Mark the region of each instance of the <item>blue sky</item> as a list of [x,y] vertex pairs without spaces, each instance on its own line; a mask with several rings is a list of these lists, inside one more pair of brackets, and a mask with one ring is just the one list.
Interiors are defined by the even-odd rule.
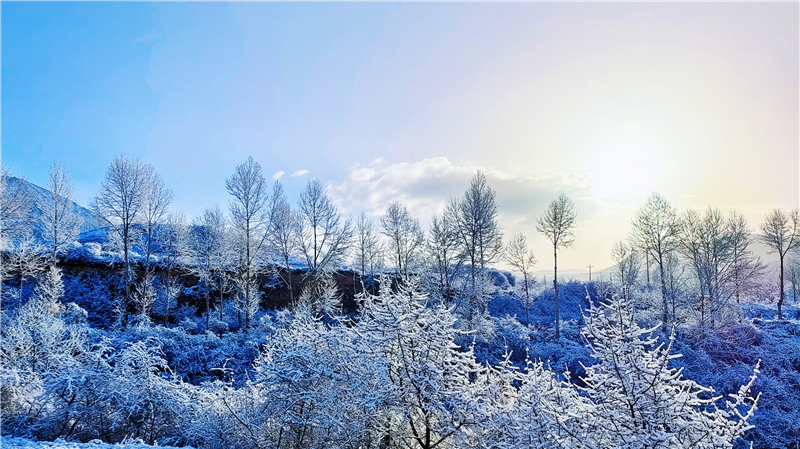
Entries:
[[681,209],[714,206],[742,211],[754,226],[768,209],[798,205],[798,121],[798,4],[684,3],[453,4],[335,3],[2,3],[2,162],[42,186],[54,157],[64,162],[73,177],[77,200],[85,205],[94,194],[111,159],[122,151],[151,163],[175,192],[175,207],[192,216],[213,203],[228,204],[223,180],[250,154],[261,163],[268,178],[279,172],[292,200],[311,176],[321,179],[346,211],[379,214],[391,199],[406,201],[425,224],[449,196],[460,195],[477,168],[485,171],[497,192],[505,234],[524,232],[533,243],[543,269],[548,266],[546,242],[535,234],[534,221],[561,190],[576,198],[579,220],[575,249],[563,254],[564,267],[605,266],[612,241],[625,236],[632,212],[656,189]]

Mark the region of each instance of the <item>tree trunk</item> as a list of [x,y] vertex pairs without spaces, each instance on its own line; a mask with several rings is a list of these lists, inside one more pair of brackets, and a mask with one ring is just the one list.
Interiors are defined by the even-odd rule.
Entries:
[[782,314],[782,307],[784,300],[784,258],[781,254],[780,261],[780,295],[778,303],[778,319],[781,320],[783,319]]
[[251,273],[250,242],[250,222],[248,218],[246,225],[246,259],[245,263],[247,264],[246,271],[247,279],[246,277],[245,292],[245,323],[244,332],[247,334],[249,330],[249,310],[251,295],[250,289]]
[[[223,281],[221,277],[220,278],[219,291],[218,318],[221,323],[223,323],[223,306],[224,302],[223,289],[224,289],[223,285]],[[221,325],[219,331],[219,336],[222,337],[223,329]]]
[[250,300],[251,296],[249,280],[250,279],[249,274],[249,268],[248,270],[248,282],[246,286],[245,307],[244,313],[245,317],[244,331],[246,334],[249,332],[250,322]]
[[210,290],[209,285],[206,285],[205,301],[206,313],[206,333],[210,328],[210,316],[211,312],[210,307]]
[[164,325],[165,328],[168,328],[169,306],[170,306],[172,286],[172,279],[171,270],[167,270],[167,279],[165,297]]
[[560,342],[560,318],[559,311],[560,306],[559,301],[559,292],[557,282],[557,247],[558,246],[554,245],[554,277],[553,282],[555,294],[555,336],[556,340]]
[[525,314],[526,312],[526,326],[530,325],[529,324],[529,307],[530,303],[529,284],[527,273],[523,273],[525,285],[526,301]]
[[290,295],[290,302],[293,306],[294,302],[293,291],[292,279],[292,275],[288,259],[287,257],[285,261],[286,263],[288,282],[288,287]]
[[123,240],[125,280],[125,296],[122,307],[122,320],[121,324],[123,328],[127,328],[127,309],[130,299],[131,270],[130,266],[128,246],[128,234],[127,229],[124,231]]
[[661,280],[661,284],[663,307],[664,311],[663,316],[664,332],[666,332],[666,327],[668,322],[669,314],[666,283],[663,261],[663,255],[659,255],[659,271]]

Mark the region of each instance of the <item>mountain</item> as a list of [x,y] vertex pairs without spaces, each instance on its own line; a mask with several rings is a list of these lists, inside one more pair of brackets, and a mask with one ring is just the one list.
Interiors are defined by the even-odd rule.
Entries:
[[[30,200],[31,207],[30,211],[32,222],[37,222],[42,212],[38,205],[42,201],[49,201],[53,194],[48,190],[26,180],[15,177],[7,177],[6,182],[9,189],[21,188],[24,193]],[[77,203],[73,202],[73,208],[78,211],[83,221],[80,230],[81,236],[77,239],[81,241],[84,234],[88,235],[94,233],[100,229],[96,218],[93,212]]]

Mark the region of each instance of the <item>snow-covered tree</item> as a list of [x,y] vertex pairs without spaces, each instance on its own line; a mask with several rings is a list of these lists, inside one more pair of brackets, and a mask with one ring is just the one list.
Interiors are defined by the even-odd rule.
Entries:
[[488,365],[476,375],[475,384],[482,392],[483,399],[480,403],[483,418],[473,431],[466,434],[459,442],[462,446],[505,449],[527,448],[536,449],[555,449],[569,446],[560,444],[561,428],[583,419],[578,413],[564,413],[565,410],[576,412],[581,410],[582,403],[578,391],[564,382],[557,380],[553,372],[545,368],[541,362],[529,362],[524,370],[519,370],[511,364],[507,355],[497,367]]
[[299,198],[296,220],[296,231],[298,246],[306,262],[310,275],[315,276],[327,270],[336,269],[338,264],[342,262],[348,253],[352,241],[353,231],[353,221],[349,218],[343,221],[337,205],[332,201],[319,180],[315,178],[309,181]]
[[470,185],[462,198],[457,205],[457,209],[452,210],[453,215],[452,222],[456,223],[464,252],[470,263],[470,272],[474,292],[478,275],[485,267],[493,262],[502,255],[503,246],[501,228],[497,220],[497,207],[495,198],[496,192],[489,187],[485,175],[479,170],[471,180]]
[[28,289],[28,282],[37,278],[47,267],[46,250],[31,234],[27,234],[19,240],[15,241],[6,261],[3,261],[3,270],[7,277],[15,272],[19,280],[19,289],[13,294],[16,295],[17,305],[21,305],[27,298]]
[[154,283],[155,279],[152,273],[148,270],[146,270],[141,280],[137,285],[132,300],[137,312],[139,323],[150,323],[150,314],[158,296]]
[[418,219],[412,216],[405,205],[398,201],[390,202],[380,220],[382,234],[388,238],[388,247],[389,259],[396,263],[397,273],[402,277],[408,277],[411,273],[413,268],[418,262],[418,257],[424,241],[424,235]]
[[249,155],[246,161],[237,166],[233,175],[225,180],[228,192],[233,198],[229,201],[231,217],[231,222],[235,230],[233,234],[239,252],[236,284],[241,290],[243,308],[239,311],[244,314],[244,324],[242,328],[246,333],[251,325],[251,315],[252,305],[258,303],[256,297],[259,296],[257,277],[262,268],[263,252],[266,248],[269,220],[269,195],[261,166]]
[[734,211],[728,218],[728,225],[732,249],[731,259],[732,267],[728,282],[738,306],[740,302],[740,297],[754,290],[763,274],[765,269],[760,257],[754,255],[749,246],[754,240],[752,233],[743,215]]
[[741,215],[733,213],[726,219],[718,209],[709,207],[702,216],[694,210],[687,210],[681,217],[679,223],[681,231],[679,239],[678,250],[688,262],[698,290],[698,299],[697,308],[700,314],[700,325],[702,330],[708,321],[713,325],[731,305],[730,300],[736,296],[738,306],[738,295],[754,277],[759,275],[762,267],[759,259],[751,254],[749,249],[750,235],[746,222]]
[[382,269],[384,252],[383,244],[381,244],[378,231],[373,221],[362,212],[356,221],[354,245],[354,254],[353,261],[362,281],[366,276],[375,276]]
[[761,233],[759,236],[759,240],[769,247],[769,252],[777,254],[780,262],[779,273],[779,277],[780,295],[778,303],[778,318],[783,320],[782,311],[782,306],[784,301],[785,295],[784,275],[785,271],[784,263],[788,253],[800,247],[800,207],[787,212],[779,209],[775,209],[767,215],[760,227]]
[[268,241],[270,252],[282,262],[285,273],[283,280],[289,291],[290,295],[290,301],[294,303],[294,293],[292,281],[292,271],[290,263],[290,259],[294,256],[297,250],[297,244],[295,232],[295,214],[285,194],[281,183],[276,181],[273,188],[273,193],[271,197],[272,203],[270,209],[269,232],[269,239]]
[[0,329],[0,367],[2,419],[4,431],[20,426],[29,427],[38,414],[44,411],[47,401],[42,399],[50,381],[65,368],[73,364],[75,354],[79,353],[85,341],[85,333],[80,329],[65,323],[61,318],[63,308],[60,301],[63,293],[60,268],[50,265],[46,274],[37,286],[35,295],[11,314],[3,314],[3,325]]
[[526,237],[521,233],[514,236],[505,247],[504,255],[507,262],[522,275],[521,284],[518,288],[520,291],[523,305],[525,309],[526,317],[526,325],[529,324],[529,310],[537,296],[533,288],[535,281],[532,276],[532,272],[537,262],[533,252],[528,246]]
[[318,316],[326,315],[331,316],[341,313],[341,294],[339,293],[335,273],[329,272],[315,278],[306,282],[298,300],[297,308],[305,309]]
[[0,167],[0,250],[3,250],[13,236],[29,233],[30,207],[32,203],[28,190],[24,186],[25,176],[14,177],[8,167],[4,165]]
[[791,285],[792,297],[793,303],[797,304],[797,299],[798,291],[800,291],[800,259],[796,258],[789,259],[786,275],[787,280]]
[[537,231],[545,235],[550,241],[553,246],[554,256],[554,274],[553,283],[555,294],[555,335],[557,341],[560,337],[560,311],[559,294],[557,278],[557,252],[559,247],[567,248],[572,246],[574,239],[574,231],[576,216],[572,200],[562,193],[556,200],[552,201],[545,212],[537,221]]
[[330,326],[323,323],[321,318],[298,308],[290,325],[276,334],[265,346],[255,363],[255,376],[249,394],[262,402],[259,426],[253,426],[253,434],[266,434],[276,447],[370,447],[377,439],[374,422],[379,420],[384,378],[378,368],[379,359],[373,356],[364,339],[349,326],[343,325]]
[[146,192],[143,201],[141,217],[141,224],[144,232],[141,235],[144,252],[144,266],[145,272],[151,273],[151,256],[153,249],[153,244],[159,240],[158,234],[164,230],[165,220],[168,214],[168,210],[173,198],[173,192],[167,188],[161,176],[152,169],[150,169],[146,181]]
[[383,440],[397,446],[430,449],[449,444],[457,434],[478,423],[480,419],[480,395],[475,393],[475,387],[469,377],[480,370],[471,351],[463,351],[453,342],[458,332],[454,327],[455,319],[449,310],[440,305],[432,308],[426,307],[427,298],[419,292],[413,280],[406,280],[394,293],[388,281],[382,281],[380,296],[362,295],[362,316],[356,327],[357,332],[366,338],[366,345],[385,364],[381,369],[386,383],[379,393],[386,408],[383,414],[385,421]]
[[108,398],[113,408],[113,413],[108,418],[112,419],[116,427],[124,430],[128,438],[140,438],[151,446],[160,435],[173,433],[179,422],[181,414],[185,411],[182,407],[189,402],[179,381],[165,377],[162,373],[170,374],[170,369],[163,355],[160,342],[156,339],[150,338],[129,344],[124,349],[114,355],[111,365],[113,366],[111,388],[108,392]]
[[120,153],[111,163],[100,186],[100,190],[91,203],[91,207],[98,219],[105,227],[110,238],[117,241],[122,245],[125,294],[118,309],[123,327],[127,325],[127,312],[128,306],[132,299],[132,285],[134,277],[131,255],[132,246],[134,239],[138,234],[138,230],[134,225],[138,222],[145,207],[149,184],[153,170],[152,166],[143,162],[138,158],[132,159]]
[[228,271],[236,264],[235,255],[231,253],[227,219],[219,206],[215,205],[205,209],[202,214],[194,219],[189,241],[190,251],[194,261],[191,267],[192,271],[199,279],[203,286],[207,329],[210,324],[211,304],[211,297],[215,284],[220,294],[220,302],[217,306],[222,314],[222,299],[228,277]]
[[649,282],[649,259],[652,258],[658,264],[661,287],[663,312],[662,321],[665,327],[669,320],[669,301],[670,297],[667,287],[667,256],[676,250],[678,242],[679,227],[676,209],[662,196],[657,193],[653,193],[639,210],[633,220],[633,227],[632,240],[645,254],[648,259],[648,284]]
[[[233,279],[233,283],[235,290],[234,302],[237,308],[239,314],[238,319],[240,330],[248,334],[249,330],[248,322],[250,322],[255,315],[260,309],[260,303],[263,294],[260,289],[256,278],[249,278],[238,276]],[[245,292],[251,292],[248,294]]]
[[54,161],[49,173],[47,187],[49,191],[49,196],[38,198],[38,206],[41,212],[39,219],[39,230],[44,240],[50,247],[50,258],[51,264],[56,264],[58,256],[65,244],[72,242],[77,236],[83,221],[72,199],[73,191],[68,171],[57,160]]
[[166,273],[162,280],[162,294],[158,300],[159,304],[158,310],[163,314],[163,326],[168,327],[170,311],[176,304],[177,298],[183,289],[178,271],[184,266],[186,257],[190,255],[190,235],[185,216],[182,212],[173,212],[166,216],[163,227],[158,234],[158,242],[162,253],[161,266],[165,269]]
[[638,278],[640,267],[640,254],[635,250],[635,246],[621,240],[616,242],[612,248],[611,254],[611,258],[614,265],[614,271],[612,274],[613,283],[617,285],[625,296],[630,296],[631,290],[636,283]]
[[682,377],[682,371],[671,366],[670,361],[681,355],[671,354],[674,332],[666,343],[656,337],[656,328],[642,329],[635,320],[631,299],[616,296],[597,307],[590,301],[589,314],[584,317],[585,325],[583,333],[597,363],[586,367],[586,374],[582,379],[586,386],[579,387],[587,399],[572,410],[562,410],[565,416],[583,416],[583,419],[560,423],[563,434],[563,443],[585,448],[600,448],[612,446],[618,448],[714,448],[729,447],[748,430],[758,399],[749,396],[758,368],[748,384],[744,385],[720,407],[719,396],[714,396],[714,390]]
[[454,288],[454,282],[465,260],[465,256],[457,226],[457,203],[455,199],[451,199],[447,203],[445,211],[440,215],[433,215],[426,244],[426,250],[429,269],[435,278],[436,286],[435,290],[439,296],[452,299],[455,295]]
[[64,290],[62,278],[62,273],[60,268],[51,264],[46,270],[36,288],[36,294],[57,311],[61,309],[60,301],[64,294]]

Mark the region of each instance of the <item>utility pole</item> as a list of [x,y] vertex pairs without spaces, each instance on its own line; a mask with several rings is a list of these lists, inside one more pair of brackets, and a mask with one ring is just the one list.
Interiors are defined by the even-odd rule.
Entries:
[[590,283],[592,279],[591,274],[592,265],[590,264],[588,265],[589,271],[589,281]]

